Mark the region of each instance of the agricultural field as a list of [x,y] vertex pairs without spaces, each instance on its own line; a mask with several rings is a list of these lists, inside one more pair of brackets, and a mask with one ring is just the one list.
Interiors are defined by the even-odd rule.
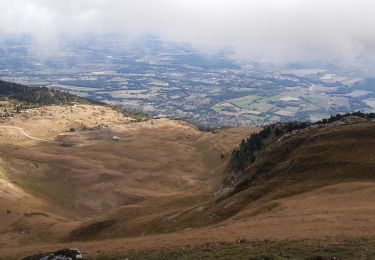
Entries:
[[[262,125],[278,121],[311,120],[333,114],[350,112],[356,110],[370,112],[375,110],[374,80],[366,78],[359,72],[337,66],[300,68],[296,64],[293,68],[277,69],[251,62],[234,60],[227,52],[209,55],[204,55],[192,47],[184,44],[151,37],[142,40],[135,46],[122,46],[121,42],[109,37],[102,39],[88,39],[83,44],[84,48],[71,47],[63,56],[70,57],[68,62],[63,59],[44,61],[26,51],[28,43],[21,40],[16,44],[2,42],[3,54],[0,58],[0,79],[34,85],[46,85],[84,97],[146,112],[155,117],[163,117],[187,120],[197,124],[212,127],[226,127],[244,125]],[[72,43],[66,42],[67,47]]]

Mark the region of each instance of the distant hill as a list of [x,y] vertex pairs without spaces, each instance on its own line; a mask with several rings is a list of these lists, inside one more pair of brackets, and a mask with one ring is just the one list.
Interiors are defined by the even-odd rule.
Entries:
[[86,104],[92,104],[99,105],[108,106],[117,111],[125,115],[125,116],[133,118],[138,121],[141,121],[148,118],[148,115],[140,111],[126,109],[122,107],[110,105],[97,101],[90,99],[85,98],[49,87],[41,86],[40,87],[28,86],[16,83],[4,81],[0,80],[0,100],[8,100],[8,99],[16,101],[18,104],[14,107],[15,111],[22,109],[33,107],[48,105],[62,105],[75,103]]
[[8,98],[16,100],[24,103],[30,105],[45,105],[62,104],[66,104],[74,102],[83,103],[99,103],[94,101],[79,97],[75,95],[57,90],[56,89],[43,86],[39,87],[33,87],[15,83],[0,80],[0,98]]
[[253,133],[250,137],[242,141],[238,148],[233,151],[227,167],[233,174],[232,178],[237,179],[238,175],[252,164],[255,160],[258,154],[274,143],[278,138],[280,140],[283,135],[290,135],[294,132],[305,129],[306,130],[314,128],[328,126],[334,124],[334,125],[355,123],[352,118],[366,119],[375,119],[375,113],[363,113],[358,111],[358,112],[343,114],[338,114],[329,118],[318,121],[314,123],[308,122],[298,122],[278,123],[267,126],[261,131],[257,133]]

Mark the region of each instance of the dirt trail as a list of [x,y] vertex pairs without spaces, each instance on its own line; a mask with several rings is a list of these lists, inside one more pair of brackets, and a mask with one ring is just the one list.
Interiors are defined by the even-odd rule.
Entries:
[[57,143],[61,143],[50,139],[43,139],[34,137],[27,133],[23,128],[14,126],[0,126],[0,128],[10,129],[14,129],[17,130],[26,137],[30,139],[36,140],[39,141],[48,142]]

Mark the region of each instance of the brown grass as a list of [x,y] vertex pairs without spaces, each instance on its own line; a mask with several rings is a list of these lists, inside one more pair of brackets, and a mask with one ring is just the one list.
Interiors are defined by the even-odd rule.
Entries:
[[[108,128],[97,127],[95,119],[86,127],[70,133],[66,132],[72,125],[56,126],[57,121],[35,114],[29,118],[15,119],[12,124],[23,127],[37,137],[56,138],[67,145],[45,143],[2,136],[0,148],[1,168],[0,191],[8,191],[9,197],[0,196],[0,207],[5,210],[0,212],[0,255],[8,259],[69,247],[78,247],[91,257],[112,255],[123,256],[130,252],[140,256],[145,252],[167,251],[158,256],[169,255],[169,251],[180,253],[181,248],[197,248],[192,251],[191,256],[205,245],[214,245],[222,249],[239,241],[298,241],[304,245],[304,241],[324,241],[328,243],[341,243],[354,240],[373,241],[375,232],[375,223],[372,219],[375,213],[375,131],[373,122],[362,122],[352,125],[303,131],[271,146],[258,157],[256,161],[243,175],[240,182],[223,197],[219,198],[214,196],[226,176],[224,170],[230,151],[255,129],[249,128],[226,129],[215,132],[201,132],[195,127],[185,122],[161,119],[138,123],[127,123],[126,118],[107,117]],[[82,114],[75,114],[75,118],[94,117],[95,107],[84,107]],[[120,136],[121,141],[112,141],[112,135]],[[44,108],[58,111],[56,107]]]
[[[224,177],[222,171],[226,161],[221,158],[221,154],[227,154],[245,137],[254,129],[248,128],[221,130],[216,133],[200,132],[197,128],[186,122],[161,119],[137,123],[129,123],[114,112],[105,112],[108,128],[96,127],[92,119],[105,107],[81,106],[71,107],[45,107],[46,113],[39,113],[32,110],[28,115],[4,124],[22,127],[33,136],[53,138],[68,145],[38,142],[32,140],[6,139],[0,146],[0,156],[4,159],[1,167],[9,182],[27,195],[17,198],[17,203],[26,207],[25,212],[43,212],[51,216],[48,220],[48,226],[42,228],[43,216],[28,217],[22,212],[14,212],[20,216],[16,218],[17,231],[25,238],[13,240],[13,244],[37,243],[67,239],[71,237],[83,239],[87,237],[111,237],[132,236],[149,233],[172,231],[177,228],[173,226],[164,227],[163,223],[168,215],[185,210],[209,200],[211,192]],[[67,132],[72,124],[59,124],[79,119],[87,127],[71,132]],[[116,219],[115,224],[103,227],[100,223],[107,223],[111,218]],[[121,141],[112,141],[113,135],[119,136]],[[46,114],[57,115],[51,120]],[[227,140],[223,139],[223,135],[231,135]],[[68,233],[79,226],[76,233]],[[4,238],[15,230],[8,230]],[[89,232],[78,232],[80,230],[92,230]],[[63,117],[66,112],[71,118]],[[4,240],[4,245],[11,243]]]

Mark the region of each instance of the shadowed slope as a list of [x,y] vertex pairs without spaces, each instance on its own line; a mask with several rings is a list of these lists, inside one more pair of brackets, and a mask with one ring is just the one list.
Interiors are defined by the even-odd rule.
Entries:
[[[366,121],[353,124],[336,126],[328,126],[312,129],[307,128],[286,136],[277,141],[272,142],[267,148],[259,153],[255,163],[241,173],[241,177],[234,183],[216,191],[217,199],[212,197],[207,200],[196,200],[190,204],[186,201],[182,204],[186,206],[182,208],[174,207],[160,215],[151,215],[140,222],[134,223],[127,217],[131,209],[126,207],[118,209],[108,216],[103,216],[82,226],[68,236],[67,240],[79,240],[96,239],[94,223],[109,220],[113,221],[111,226],[100,230],[97,234],[102,238],[107,238],[128,235],[132,236],[150,233],[169,232],[205,226],[228,221],[232,224],[231,219],[253,219],[262,214],[279,210],[281,206],[278,200],[316,190],[326,186],[347,183],[347,186],[341,186],[340,190],[344,187],[351,187],[355,190],[361,185],[357,182],[369,183],[369,192],[373,188],[372,184],[375,179],[375,148],[375,124],[370,121]],[[348,209],[357,203],[353,201],[346,201]],[[151,209],[153,205],[149,205],[144,208]],[[345,227],[337,225],[337,229]]]

